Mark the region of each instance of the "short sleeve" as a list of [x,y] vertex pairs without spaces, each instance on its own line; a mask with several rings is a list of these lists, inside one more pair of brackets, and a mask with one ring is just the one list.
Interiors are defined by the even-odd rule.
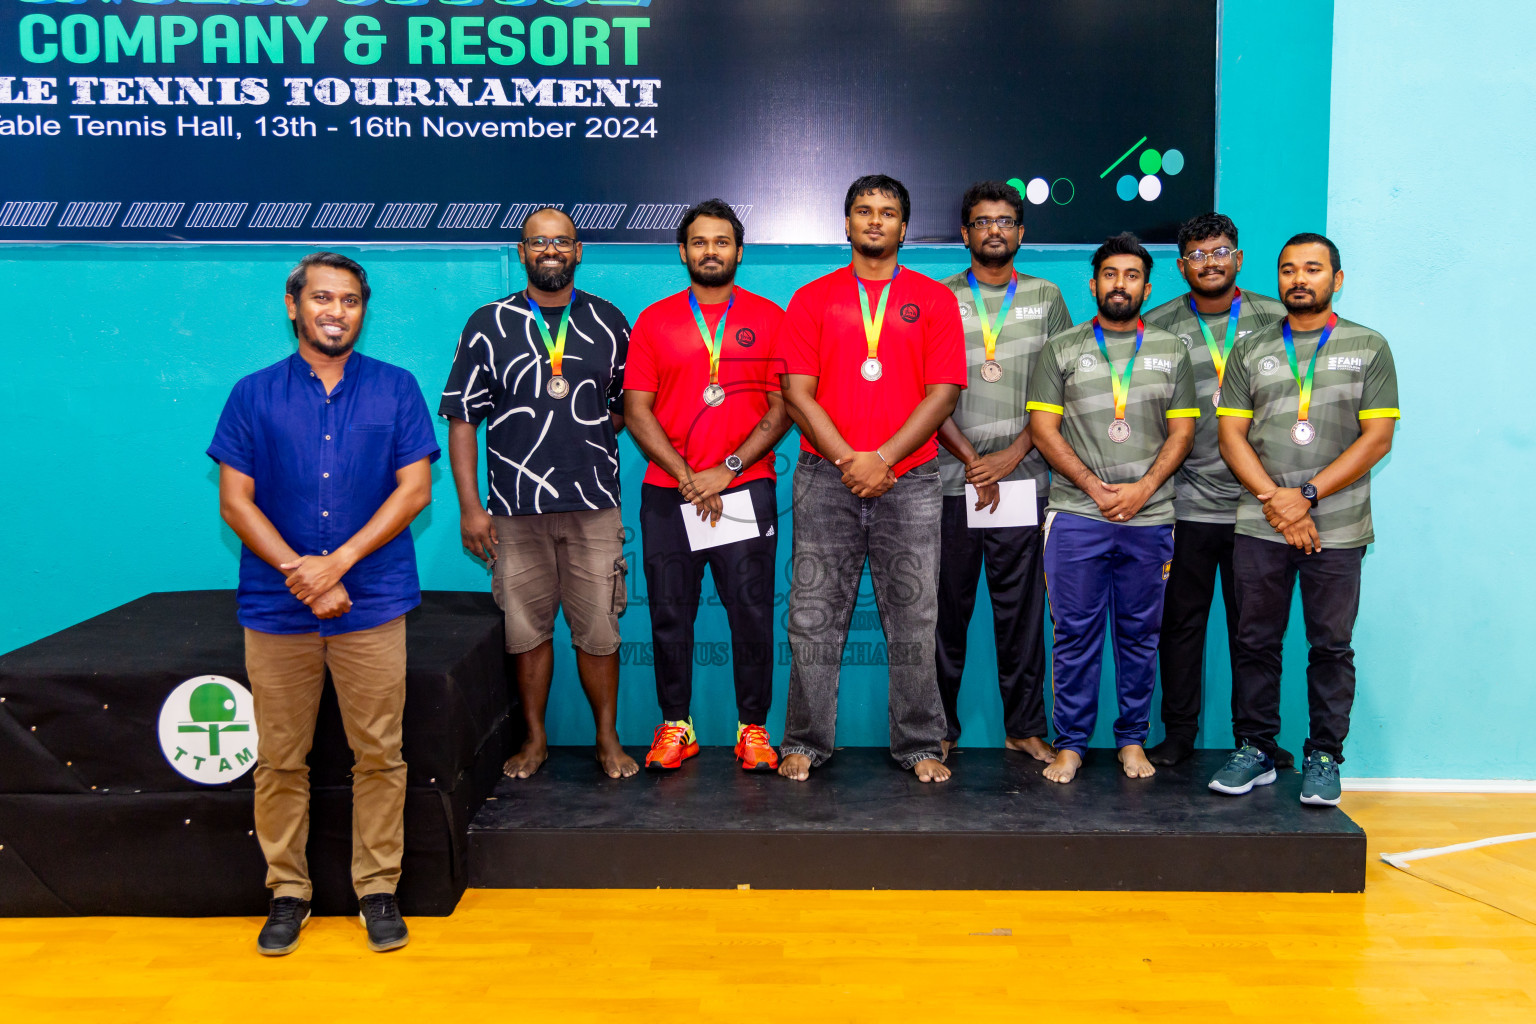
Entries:
[[1053,338],[1043,347],[1029,376],[1026,409],[1031,412],[1044,412],[1062,415],[1064,411],[1065,380],[1061,371],[1057,345]]
[[1046,323],[1047,335],[1049,337],[1071,328],[1073,324],[1070,312],[1067,308],[1060,290],[1056,287],[1050,297]]
[[819,312],[812,309],[812,301],[808,300],[806,293],[808,289],[802,288],[795,293],[775,335],[774,351],[782,366],[784,373],[820,376],[821,370],[819,355],[821,325]]
[[249,379],[241,379],[232,391],[222,411],[212,440],[206,452],[212,459],[248,476],[254,476],[254,440]]
[[1381,418],[1401,419],[1395,365],[1390,349],[1383,340],[1365,369],[1358,418],[1363,420]]
[[617,325],[615,332],[614,371],[609,383],[607,397],[609,413],[623,415],[623,391],[625,386],[631,334],[631,327],[626,317],[615,308],[614,312],[617,317]]
[[964,388],[968,383],[967,365],[963,324],[959,312],[959,302],[947,288],[935,288],[937,310],[930,314],[927,324],[924,355],[924,385],[954,384]]
[[408,371],[402,371],[397,382],[397,415],[395,435],[395,472],[424,458],[435,461],[440,457],[440,448],[437,443],[430,414],[418,382]]
[[489,362],[492,351],[491,339],[481,328],[482,313],[478,311],[470,317],[462,332],[439,406],[439,415],[453,418],[477,425],[489,414],[499,400],[502,387]]
[[647,312],[642,312],[631,332],[624,376],[624,386],[629,389],[646,392],[657,392],[660,384],[650,326],[653,317]]
[[769,342],[766,356],[767,364],[764,370],[764,385],[768,391],[776,393],[781,391],[780,375],[786,372],[782,355],[775,347],[775,341],[779,336],[785,315],[783,310],[771,301],[764,300],[762,304],[763,308],[763,325],[765,336]]
[[1174,370],[1173,391],[1170,405],[1165,418],[1197,418],[1201,415],[1196,394],[1191,363],[1186,351],[1180,346],[1177,350],[1177,357]]
[[1253,407],[1250,389],[1249,366],[1251,346],[1246,339],[1237,343],[1227,363],[1221,386],[1221,399],[1217,416],[1234,416],[1251,419],[1253,415]]

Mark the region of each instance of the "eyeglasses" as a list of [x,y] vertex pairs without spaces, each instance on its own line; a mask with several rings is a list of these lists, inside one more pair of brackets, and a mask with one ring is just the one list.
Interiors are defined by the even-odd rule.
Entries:
[[1223,245],[1208,252],[1199,249],[1193,250],[1181,257],[1185,262],[1197,266],[1203,265],[1208,260],[1223,263],[1230,261],[1235,250]]
[[994,226],[1003,231],[1011,230],[1019,225],[1019,221],[1012,217],[979,217],[972,220],[968,226],[974,230],[985,231]]
[[522,244],[534,252],[542,252],[552,247],[561,252],[571,252],[576,244],[576,239],[566,236],[551,237],[539,236],[532,236],[522,240]]

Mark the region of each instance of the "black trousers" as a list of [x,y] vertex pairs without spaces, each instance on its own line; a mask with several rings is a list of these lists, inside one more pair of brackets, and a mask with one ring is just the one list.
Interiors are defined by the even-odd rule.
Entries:
[[1351,637],[1359,606],[1363,548],[1330,548],[1308,555],[1289,545],[1237,535],[1234,542],[1233,557],[1239,617],[1233,680],[1234,734],[1239,745],[1246,741],[1273,756],[1280,727],[1279,707],[1283,644],[1295,582],[1299,579],[1304,622],[1309,651],[1307,674],[1310,733],[1303,750],[1329,753],[1340,763],[1356,686]]
[[681,508],[684,500],[675,488],[642,484],[641,521],[643,559],[653,637],[653,661],[659,703],[666,721],[689,718],[694,658],[694,630],[705,566],[709,567],[728,619],[739,720],[745,724],[765,725],[772,698],[773,617],[776,573],[777,527],[775,481],[762,478],[724,492],[749,492],[762,536],[697,552],[690,550]]
[[[1006,737],[1020,739],[1047,735],[1043,691],[1046,670],[1044,624],[1047,603],[1039,526],[972,530],[967,525],[967,497],[945,495],[942,508],[936,656],[939,689],[947,720],[947,740],[955,743],[961,735],[957,705],[967,650],[967,635],[981,573],[985,567],[993,613],[999,684]],[[1039,521],[1044,522],[1045,500],[1039,500]]]
[[1176,523],[1172,565],[1165,592],[1159,656],[1162,689],[1161,716],[1168,738],[1195,743],[1203,700],[1203,658],[1212,601],[1219,569],[1222,597],[1225,604],[1229,657],[1236,664],[1236,636],[1238,619],[1232,561],[1235,525],[1180,520]]

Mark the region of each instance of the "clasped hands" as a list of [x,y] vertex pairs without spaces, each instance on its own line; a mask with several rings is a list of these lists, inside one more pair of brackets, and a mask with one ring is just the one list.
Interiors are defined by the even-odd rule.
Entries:
[[1279,487],[1273,490],[1255,495],[1262,504],[1266,519],[1272,527],[1285,538],[1286,542],[1306,553],[1321,552],[1322,546],[1314,522],[1311,517],[1311,505],[1298,488]]
[[990,506],[989,514],[995,514],[1000,502],[1000,490],[998,483],[1012,473],[1023,459],[1010,446],[999,451],[985,455],[978,455],[966,465],[965,480],[976,489],[978,500],[974,510],[979,511]]
[[1108,484],[1094,476],[1085,490],[1095,502],[1105,519],[1115,523],[1126,523],[1134,519],[1155,491],[1144,479],[1124,484]]
[[350,597],[340,579],[351,567],[351,562],[338,552],[330,555],[316,556],[301,556],[294,561],[280,564],[279,569],[286,574],[288,589],[320,619],[335,618],[350,611],[352,604]]
[[712,527],[716,525],[723,514],[723,504],[720,494],[735,481],[735,474],[722,464],[679,479],[678,490],[686,500],[693,504],[700,519],[709,523]]
[[834,465],[842,470],[842,483],[856,496],[862,498],[879,497],[888,491],[897,481],[891,468],[877,451],[855,452],[834,461]]

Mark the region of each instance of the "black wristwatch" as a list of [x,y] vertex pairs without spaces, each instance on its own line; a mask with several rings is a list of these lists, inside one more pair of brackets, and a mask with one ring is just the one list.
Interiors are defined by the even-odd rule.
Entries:
[[724,461],[724,466],[733,473],[734,476],[739,476],[742,472],[744,467],[741,459],[735,453],[731,453]]
[[1311,508],[1316,509],[1319,499],[1318,493],[1316,487],[1310,482],[1306,482],[1300,488],[1300,492],[1303,497],[1309,501]]

